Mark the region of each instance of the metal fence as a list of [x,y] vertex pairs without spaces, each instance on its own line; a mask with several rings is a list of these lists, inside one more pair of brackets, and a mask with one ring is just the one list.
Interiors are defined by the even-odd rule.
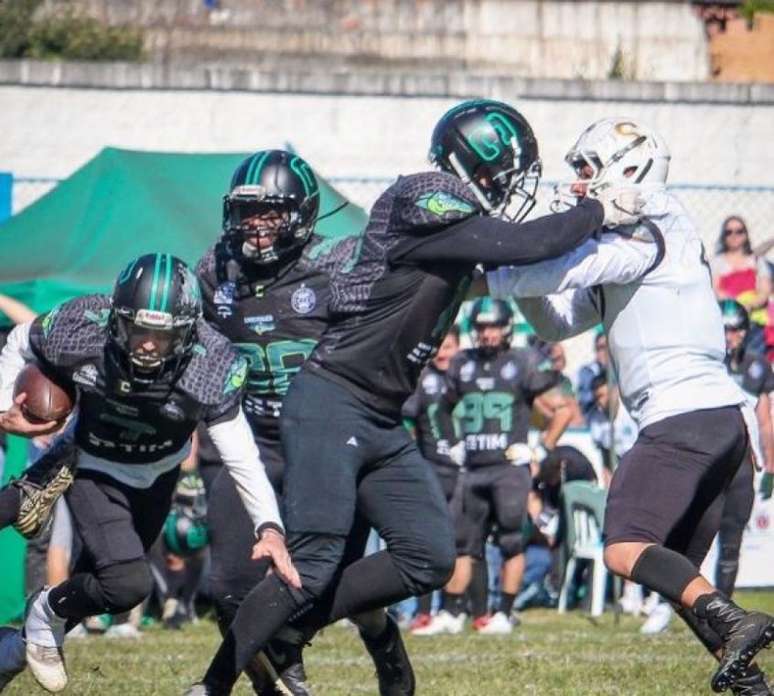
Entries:
[[[739,215],[746,220],[753,244],[757,245],[774,236],[774,227],[769,226],[774,219],[774,187],[675,184],[670,187],[681,199],[700,226],[703,240],[709,254],[713,253],[722,222],[729,214]],[[327,178],[329,182],[351,201],[368,210],[380,193],[391,183],[392,179],[384,177],[366,177],[339,176]],[[14,213],[18,212],[55,187],[59,179],[47,177],[20,177],[14,179],[12,200]],[[583,334],[565,343],[569,374],[574,376],[579,365],[591,358],[592,338]],[[536,214],[546,213],[553,194],[554,182],[542,182],[539,193],[540,204],[536,207]]]

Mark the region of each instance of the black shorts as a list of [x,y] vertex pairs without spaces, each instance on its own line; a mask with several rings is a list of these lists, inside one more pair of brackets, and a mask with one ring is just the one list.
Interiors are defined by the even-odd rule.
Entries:
[[[531,489],[530,467],[507,464],[497,464],[473,468],[462,473],[456,497],[452,502],[452,512],[454,519],[458,554],[483,559],[486,541],[496,524],[498,540],[504,541],[515,535],[520,535],[526,518],[528,496]],[[511,544],[498,544],[507,549],[506,558],[513,556]]]
[[623,456],[611,482],[604,524],[605,545],[621,542],[642,542],[659,544],[684,554],[699,566],[718,530],[724,493],[745,457],[748,446],[748,436],[740,409],[734,406],[686,413],[664,419],[643,429],[633,447]]
[[82,542],[82,549],[78,562],[78,569],[99,569],[113,565],[141,559],[156,540],[159,535],[170,508],[172,497],[178,478],[178,467],[157,478],[151,487],[146,489],[134,488],[119,482],[102,473],[79,469],[72,485],[65,494],[74,527]]

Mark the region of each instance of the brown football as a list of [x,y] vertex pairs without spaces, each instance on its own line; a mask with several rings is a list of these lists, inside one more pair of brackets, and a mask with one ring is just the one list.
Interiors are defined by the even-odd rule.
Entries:
[[35,363],[28,363],[17,376],[14,388],[14,398],[22,392],[26,393],[26,398],[21,407],[26,418],[32,422],[60,421],[67,417],[72,411],[75,401],[75,396],[72,390],[56,382]]

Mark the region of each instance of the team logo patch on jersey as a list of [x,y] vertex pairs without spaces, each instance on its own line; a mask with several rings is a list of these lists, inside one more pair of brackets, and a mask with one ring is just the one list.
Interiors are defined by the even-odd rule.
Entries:
[[72,380],[76,383],[84,386],[91,387],[96,385],[98,377],[98,371],[96,365],[92,364],[85,364],[77,369],[72,375]]
[[495,385],[495,381],[494,377],[481,377],[476,379],[476,384],[479,389],[483,391],[488,391],[494,389]]
[[469,382],[473,379],[476,367],[476,363],[472,361],[468,361],[464,363],[460,370],[460,377],[461,381],[465,382]]
[[508,361],[501,369],[500,373],[501,377],[505,380],[512,380],[518,373],[518,369],[513,361]]
[[248,369],[248,363],[247,359],[240,357],[232,363],[227,378],[224,393],[227,394],[239,390],[244,384],[246,380]]
[[84,312],[84,317],[88,320],[103,328],[108,324],[110,310],[107,307],[98,311],[86,310]]
[[182,407],[178,403],[171,401],[166,403],[161,407],[160,411],[164,416],[173,421],[180,422],[185,421],[185,413]]
[[470,214],[475,212],[474,207],[467,202],[448,193],[441,191],[438,191],[426,194],[417,199],[416,205],[439,217],[443,217],[450,213],[455,213]]
[[244,318],[244,324],[257,334],[260,335],[274,331],[276,327],[274,316],[269,314],[267,315],[263,315],[247,317]]
[[298,289],[294,291],[291,297],[291,305],[294,311],[299,314],[307,314],[314,310],[316,303],[316,295],[314,291],[302,284]]
[[432,374],[428,374],[423,378],[422,383],[422,387],[426,394],[430,395],[434,395],[438,393],[440,389],[441,383],[440,378],[436,375]]

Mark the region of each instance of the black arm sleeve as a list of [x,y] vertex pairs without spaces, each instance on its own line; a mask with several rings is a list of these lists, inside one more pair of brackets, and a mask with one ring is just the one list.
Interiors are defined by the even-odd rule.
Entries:
[[489,217],[475,216],[430,235],[422,237],[410,237],[398,243],[389,254],[392,262],[409,262],[418,264],[442,262],[464,264],[483,264],[489,267],[508,265],[523,265],[557,257],[570,251],[588,239],[603,224],[603,207],[597,200],[583,198],[577,206],[565,212],[547,215],[525,223],[515,224]]

